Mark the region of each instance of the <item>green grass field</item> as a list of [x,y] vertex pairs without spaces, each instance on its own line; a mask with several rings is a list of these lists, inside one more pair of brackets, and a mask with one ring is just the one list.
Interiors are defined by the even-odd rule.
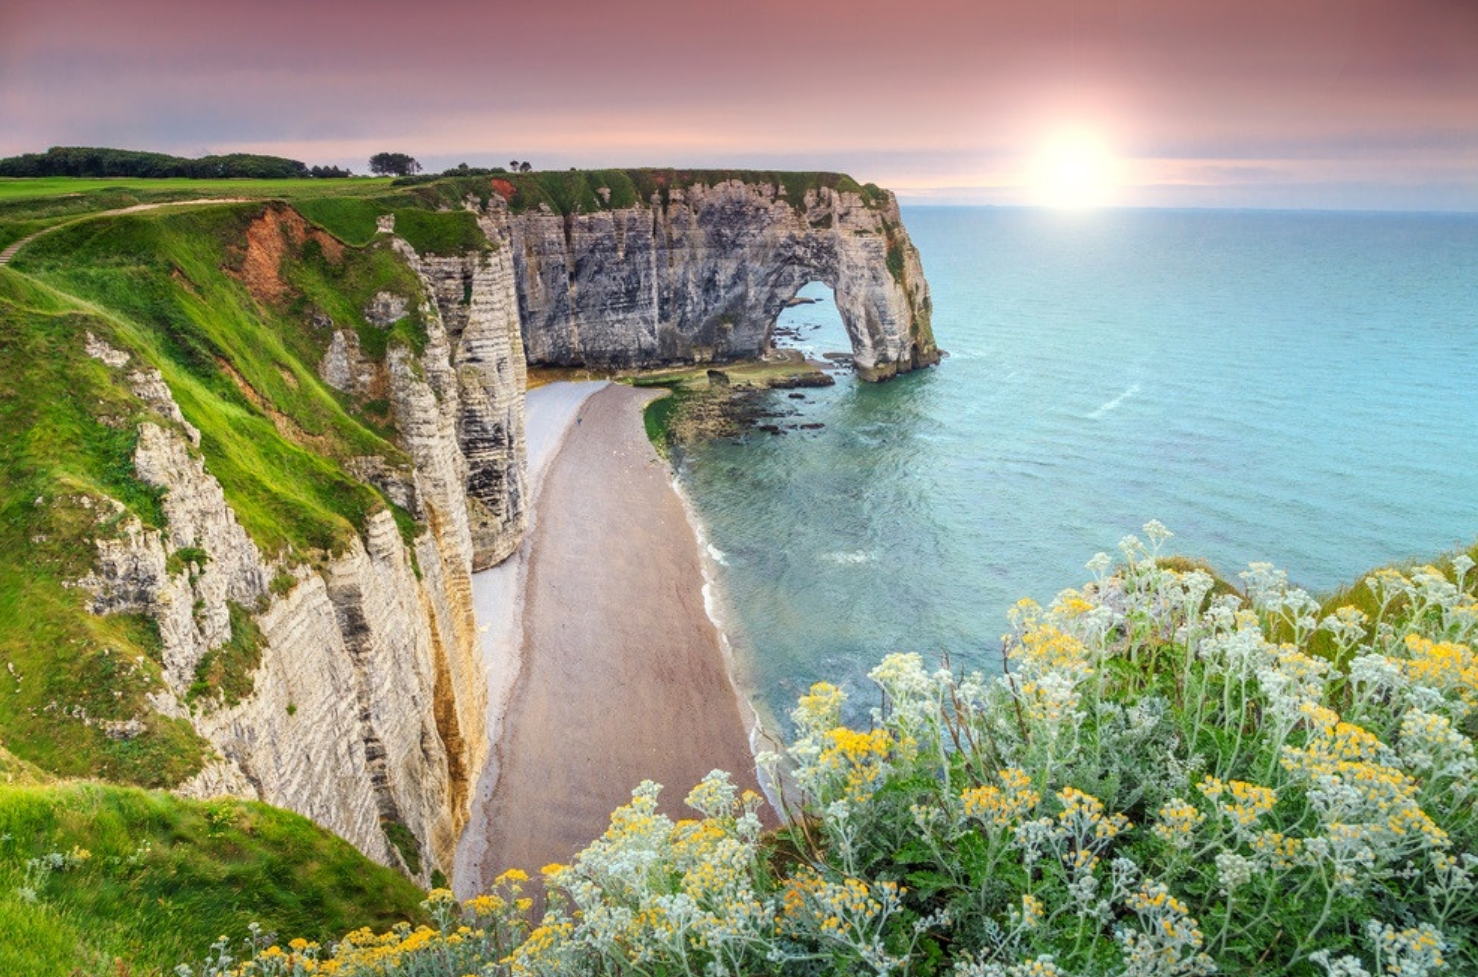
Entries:
[[127,192],[145,196],[160,194],[182,194],[189,197],[213,197],[244,196],[269,198],[381,192],[392,183],[391,178],[355,178],[339,180],[311,179],[270,180],[264,179],[224,179],[220,180],[116,178],[96,179],[63,177],[16,178],[0,177],[0,203],[27,199],[52,198],[103,191]]
[[300,180],[277,180],[107,179],[59,178],[0,178],[0,249],[33,233],[85,216],[140,205],[215,198],[288,199],[370,196],[384,193],[389,187],[390,179]]
[[176,963],[201,959],[218,936],[242,939],[253,922],[268,931],[328,940],[363,925],[383,927],[405,919],[418,920],[421,891],[396,872],[369,862],[347,843],[297,815],[260,804],[232,800],[188,801],[164,793],[68,782],[44,787],[0,786],[0,970],[6,975],[129,974],[135,977],[172,973]]
[[[167,209],[70,221],[27,245],[0,274],[0,315],[8,325],[0,346],[0,632],[0,650],[22,678],[1,677],[0,739],[18,755],[56,773],[157,786],[175,785],[199,768],[205,747],[186,722],[162,718],[143,699],[160,681],[160,642],[147,620],[86,613],[84,593],[68,585],[88,573],[94,558],[93,538],[115,532],[121,516],[103,516],[104,498],[115,499],[146,526],[164,525],[157,491],[136,480],[131,462],[140,421],[171,424],[133,396],[126,373],[142,365],[160,369],[187,419],[202,432],[201,452],[241,522],[265,554],[293,563],[314,562],[339,551],[388,500],[344,471],[345,460],[369,454],[405,464],[384,401],[360,401],[326,387],[315,372],[332,336],[322,320],[355,330],[367,355],[382,360],[392,344],[420,350],[425,341],[420,280],[382,237],[330,253],[311,239],[285,249],[278,271],[280,294],[253,294],[242,273],[247,229],[276,204],[261,202]],[[448,250],[471,245],[472,215],[425,210],[407,224]],[[407,298],[411,313],[387,330],[366,321],[364,311],[382,290]],[[199,677],[204,695],[240,696],[250,688],[212,662]],[[109,369],[83,351],[89,333],[130,354],[127,370]],[[94,720],[143,719],[147,732],[130,740],[110,740]],[[406,533],[417,531],[408,514],[395,512]],[[421,198],[408,196],[396,201],[410,213]]]

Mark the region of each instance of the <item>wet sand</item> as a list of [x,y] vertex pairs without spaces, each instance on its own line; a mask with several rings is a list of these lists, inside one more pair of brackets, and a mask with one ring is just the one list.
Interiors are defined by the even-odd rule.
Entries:
[[610,384],[583,401],[575,426],[567,428],[535,497],[522,597],[520,668],[503,716],[494,762],[499,766],[486,803],[479,804],[458,857],[458,894],[475,891],[505,868],[518,867],[533,873],[548,862],[565,861],[605,830],[610,811],[629,800],[631,789],[646,778],[664,785],[662,808],[672,817],[697,816],[681,803],[690,788],[714,768],[727,769],[740,786],[758,790],[745,718],[729,673],[721,637],[706,614],[697,539],[671,482],[671,472],[645,437],[640,408],[655,394]]

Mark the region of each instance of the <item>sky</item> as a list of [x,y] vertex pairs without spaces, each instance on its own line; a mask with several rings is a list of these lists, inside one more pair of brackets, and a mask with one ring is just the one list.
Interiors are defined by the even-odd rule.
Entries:
[[1000,204],[1091,202],[1130,206],[1291,207],[1478,211],[1478,0],[479,0],[0,0],[0,157],[58,145],[101,145],[176,153],[261,152],[366,171],[369,154],[409,152],[429,170],[527,159],[540,169],[601,166],[712,166],[839,170],[895,189],[905,202]]

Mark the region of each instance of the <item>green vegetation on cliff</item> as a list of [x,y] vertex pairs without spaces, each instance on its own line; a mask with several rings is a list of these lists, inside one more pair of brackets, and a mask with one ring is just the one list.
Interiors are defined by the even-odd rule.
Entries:
[[[373,368],[382,370],[390,346],[420,350],[426,341],[420,280],[374,228],[374,214],[395,213],[398,231],[427,252],[459,253],[488,247],[469,212],[435,210],[452,202],[444,189],[393,190],[384,181],[292,181],[270,187],[321,211],[319,225],[338,229],[368,215],[368,232],[332,237],[282,203],[266,201],[162,208],[126,214],[96,214],[136,203],[166,203],[188,194],[168,181],[116,181],[94,189],[85,181],[47,181],[52,197],[23,192],[29,181],[0,181],[0,240],[12,240],[49,226],[0,271],[0,472],[0,655],[10,667],[0,675],[0,744],[49,771],[154,786],[176,785],[200,769],[207,747],[184,720],[165,718],[145,700],[163,681],[159,635],[145,616],[88,614],[89,593],[75,585],[95,564],[95,539],[115,536],[131,517],[146,527],[164,528],[159,491],[137,479],[133,462],[140,422],[177,426],[136,394],[131,373],[157,368],[188,422],[200,431],[199,453],[244,527],[266,556],[291,565],[337,554],[375,511],[390,507],[405,533],[415,532],[414,521],[344,468],[349,459],[375,455],[393,466],[406,464],[383,394],[348,396],[330,388],[316,375],[335,328],[351,328]],[[233,701],[249,692],[257,648],[248,607],[232,611],[237,638],[202,662],[191,699]],[[389,324],[368,314],[384,292],[404,300],[405,314]],[[123,368],[110,367],[87,353],[89,337],[129,356]],[[192,186],[189,193],[209,197],[246,194],[236,184]],[[189,560],[177,554],[170,571],[184,573]],[[78,196],[54,196],[71,185]],[[141,726],[119,735],[119,724]]]
[[873,184],[861,185],[845,174],[825,172],[645,168],[502,173],[487,177],[415,177],[396,181],[396,186],[415,187],[469,185],[484,193],[489,185],[506,200],[513,214],[537,209],[542,205],[561,215],[596,212],[647,204],[655,195],[665,207],[674,192],[697,186],[712,187],[731,180],[774,186],[784,191],[785,197],[796,209],[803,207],[807,193],[822,188],[861,194],[867,206],[881,206],[889,195]]
[[270,932],[325,939],[362,926],[386,927],[417,916],[418,889],[396,872],[371,863],[348,844],[297,815],[260,804],[232,800],[188,801],[158,792],[75,783],[38,786],[0,785],[0,973],[22,977],[75,974],[129,974],[135,977],[170,974],[178,961],[203,957],[221,933],[244,934],[253,923]]
[[475,234],[475,218],[461,209],[468,196],[485,205],[492,193],[488,178],[456,178],[409,186],[393,186],[390,179],[148,179],[0,178],[0,249],[32,234],[83,217],[140,206],[196,200],[278,200],[293,204],[307,217],[349,245],[364,247],[376,236],[376,217],[390,213],[408,221],[409,233],[398,225],[396,230],[420,251],[440,254],[463,253],[490,247],[485,239]]

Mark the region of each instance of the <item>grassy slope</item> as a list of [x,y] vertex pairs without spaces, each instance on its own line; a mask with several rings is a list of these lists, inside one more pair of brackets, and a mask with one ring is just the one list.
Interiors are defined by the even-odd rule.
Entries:
[[[869,205],[880,204],[886,195],[873,184],[860,185],[846,174],[826,172],[641,168],[625,169],[550,171],[496,175],[490,179],[515,213],[545,205],[557,213],[569,214],[628,207],[649,201],[655,194],[666,204],[672,190],[701,185],[710,187],[731,180],[782,187],[789,202],[799,209],[808,190],[823,187],[860,193]],[[488,186],[489,178],[457,177],[439,181],[442,185],[461,184]],[[401,185],[413,182],[414,178],[396,182]]]
[[[169,974],[178,961],[201,958],[218,935],[242,938],[253,921],[268,930],[322,940],[364,925],[383,927],[417,915],[421,892],[399,874],[369,862],[348,844],[298,816],[260,804],[225,800],[192,803],[163,793],[86,784],[64,784],[45,787],[0,786],[0,974],[59,975],[74,973]],[[60,871],[27,874],[27,861],[55,852],[65,855],[84,848],[90,857],[72,860]],[[115,957],[128,962],[129,969],[114,969]]]
[[[174,782],[197,768],[202,745],[186,724],[166,719],[147,707],[143,695],[158,683],[158,637],[144,620],[126,617],[97,618],[84,612],[81,594],[61,585],[86,573],[94,552],[88,540],[97,531],[98,510],[79,504],[105,494],[122,501],[147,522],[158,524],[158,498],[132,477],[133,426],[107,427],[96,419],[106,415],[124,426],[144,416],[142,408],[97,362],[81,356],[81,331],[100,325],[16,275],[0,270],[0,314],[7,326],[0,344],[0,519],[0,651],[10,667],[0,678],[0,738],[22,757],[53,770],[146,782]],[[110,740],[84,719],[123,719],[143,715],[149,732],[132,740]]]
[[0,248],[33,232],[86,215],[143,204],[207,198],[289,199],[376,195],[385,192],[391,182],[387,179],[319,180],[215,180],[165,179],[0,178]]
[[[0,811],[0,974],[166,973],[180,960],[201,957],[220,933],[241,937],[250,921],[279,932],[327,938],[364,925],[379,927],[416,915],[421,892],[300,817],[257,804],[185,802],[167,795],[94,784],[46,785],[47,771],[147,784],[175,784],[198,768],[206,747],[186,724],[157,716],[143,698],[160,680],[158,637],[146,619],[86,614],[82,593],[65,585],[85,574],[95,557],[91,540],[119,522],[99,504],[106,495],[150,527],[164,523],[158,495],[133,476],[132,457],[139,421],[167,422],[133,397],[124,374],[142,364],[161,369],[185,414],[203,432],[202,455],[263,551],[302,561],[339,549],[385,499],[345,474],[342,460],[369,452],[402,462],[382,406],[355,402],[323,386],[314,373],[330,336],[311,322],[320,313],[359,331],[366,351],[381,356],[392,341],[420,347],[426,336],[417,312],[385,333],[364,320],[362,310],[381,289],[421,301],[419,281],[372,231],[383,200],[349,210],[371,224],[338,262],[313,243],[289,253],[281,269],[288,288],[281,299],[257,302],[238,278],[247,226],[265,211],[264,203],[157,211],[76,221],[77,214],[181,196],[324,194],[324,181],[217,186],[188,181],[23,181],[63,185],[85,197],[59,201],[5,182],[0,185],[0,240],[15,240],[15,202],[28,207],[22,221],[57,224],[0,273],[0,555],[0,657],[15,670],[0,671],[0,743]],[[426,251],[475,247],[470,216],[416,210],[448,201],[437,194],[394,192],[399,218]],[[87,331],[132,354],[127,370],[112,370],[83,353]],[[27,861],[76,848],[92,854],[38,880]],[[147,730],[131,740],[109,740],[97,721],[143,717]],[[202,674],[210,691],[241,694],[240,677]],[[277,416],[269,418],[226,370],[227,364]],[[353,190],[385,194],[385,181],[354,181]]]
[[[425,342],[420,283],[381,237],[331,260],[315,242],[289,251],[281,271],[288,288],[279,299],[257,301],[239,278],[247,229],[269,206],[256,203],[152,211],[74,221],[30,243],[0,275],[0,472],[0,653],[20,678],[0,672],[0,740],[18,755],[56,773],[160,786],[177,783],[199,769],[205,746],[184,722],[165,720],[146,705],[143,694],[159,685],[159,641],[147,621],[125,617],[96,618],[84,611],[84,594],[65,585],[86,574],[95,558],[91,538],[110,531],[118,518],[99,519],[103,496],[118,500],[147,526],[163,525],[158,495],[133,477],[132,456],[139,421],[165,422],[133,397],[124,374],[142,364],[160,369],[186,416],[203,433],[201,452],[244,525],[265,553],[298,563],[338,551],[387,500],[343,471],[344,459],[369,453],[402,463],[384,401],[357,402],[326,387],[315,373],[331,335],[312,321],[323,314],[358,331],[367,354],[382,357],[391,342],[417,347]],[[469,214],[420,212],[407,222],[449,251],[468,244]],[[365,321],[362,311],[382,289],[407,297],[415,311],[387,332]],[[87,331],[132,354],[125,371],[112,370],[83,353]],[[149,729],[134,739],[109,740],[97,722],[141,717]],[[437,194],[395,192],[406,212],[445,201]],[[205,674],[207,691],[244,692],[236,676]],[[383,181],[348,181],[384,193]],[[305,193],[332,181],[303,181]],[[396,513],[407,532],[414,526],[406,514]]]
[[[397,232],[420,251],[434,253],[461,253],[488,247],[484,238],[476,231],[475,218],[459,209],[467,193],[486,202],[490,194],[488,179],[448,181],[405,187],[393,187],[391,179],[219,180],[165,179],[0,178],[0,248],[35,232],[84,217],[143,204],[170,203],[198,199],[282,200],[298,206],[306,215],[348,243],[363,247],[375,236],[375,218],[388,212],[398,215]],[[439,208],[452,208],[452,213],[435,213]]]

